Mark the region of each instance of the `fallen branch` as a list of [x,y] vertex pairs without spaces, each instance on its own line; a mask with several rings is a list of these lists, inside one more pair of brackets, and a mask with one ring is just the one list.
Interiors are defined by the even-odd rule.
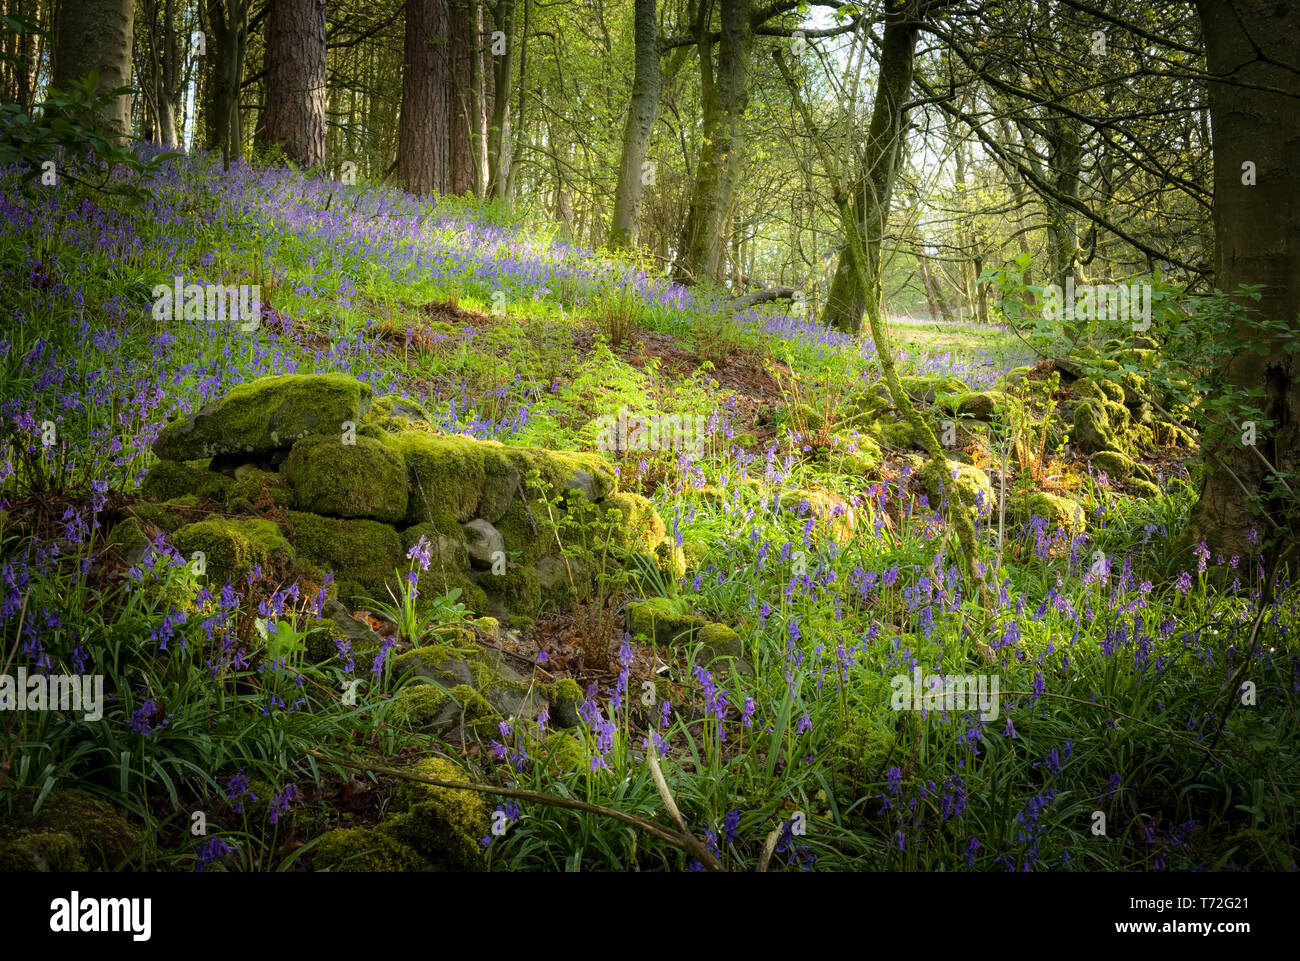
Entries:
[[531,801],[553,807],[565,808],[608,817],[632,826],[697,858],[710,870],[724,870],[698,840],[689,834],[679,835],[654,822],[610,808],[575,799],[524,789],[512,788],[466,781],[454,781],[411,774],[391,767],[360,763],[328,755],[310,748],[303,748],[304,753],[325,762],[369,773],[381,774],[407,781],[456,790],[465,790],[505,797]]
[[793,300],[797,292],[794,288],[782,286],[774,286],[761,289],[728,301],[723,304],[722,309],[730,311],[742,310],[759,304],[777,300]]

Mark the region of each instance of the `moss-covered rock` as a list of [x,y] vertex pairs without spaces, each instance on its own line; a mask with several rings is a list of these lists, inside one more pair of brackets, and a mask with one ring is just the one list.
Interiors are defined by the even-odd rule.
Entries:
[[751,433],[745,432],[741,432],[735,434],[731,439],[731,444],[744,449],[750,449],[758,446],[758,439]]
[[172,544],[187,559],[192,559],[194,552],[201,551],[205,555],[206,575],[210,585],[224,585],[227,580],[237,584],[256,566],[267,568],[292,562],[295,553],[278,524],[264,519],[228,519],[211,517],[202,521],[182,526],[172,536]]
[[227,510],[232,513],[243,514],[263,513],[283,509],[289,509],[295,506],[292,490],[280,474],[263,470],[253,467],[243,471],[234,481],[227,492],[226,499]]
[[390,722],[396,725],[418,731],[424,730],[434,727],[444,708],[451,700],[447,691],[435,684],[409,684],[398,691],[387,717]]
[[148,469],[142,482],[140,494],[148,500],[160,502],[187,495],[193,495],[203,502],[223,503],[234,481],[222,474],[170,460],[160,460]]
[[1108,450],[1095,453],[1090,460],[1094,469],[1106,473],[1110,478],[1122,482],[1127,482],[1135,477],[1153,484],[1155,479],[1154,474],[1146,466],[1136,462],[1123,453]]
[[113,526],[108,538],[108,546],[115,551],[129,565],[134,565],[143,557],[150,540],[145,533],[139,520],[133,517],[128,517]]
[[1134,493],[1143,498],[1154,498],[1160,496],[1161,491],[1157,484],[1137,476],[1130,478],[1127,482],[1128,486]]
[[426,408],[414,400],[395,394],[388,394],[375,398],[369,410],[362,419],[366,425],[373,425],[386,432],[398,432],[414,429],[431,429],[434,422],[432,417]]
[[29,807],[36,797],[33,792],[26,792],[20,801],[18,814],[0,818],[0,871],[35,871],[114,870],[125,865],[141,841],[141,832],[105,802],[72,792],[53,792],[46,797],[39,810],[33,813]]
[[944,464],[934,460],[929,461],[917,476],[927,496],[930,505],[937,508],[945,495],[950,500],[955,497],[962,505],[986,515],[994,509],[996,502],[990,481],[984,470],[949,459]]
[[794,430],[818,431],[825,426],[825,419],[823,415],[809,404],[803,403],[794,406],[788,412],[788,423],[790,428]]
[[960,416],[965,416],[981,421],[992,421],[1007,405],[1007,395],[1000,391],[983,391],[962,395],[956,406],[956,413]]
[[[448,788],[404,780],[398,790],[395,806],[405,810],[405,817],[390,818],[381,829],[395,839],[411,847],[439,870],[466,871],[480,870],[483,864],[481,839],[489,834],[488,810],[482,795],[470,790]],[[449,761],[439,758],[425,758],[409,769],[412,775],[450,781],[469,781],[469,777]]]
[[0,872],[82,872],[90,869],[82,854],[81,847],[76,837],[67,832],[37,832],[33,833],[19,833],[16,837],[0,839]]
[[1085,452],[1090,453],[1106,450],[1117,450],[1121,443],[1110,423],[1103,402],[1095,401],[1085,401],[1076,408],[1071,436],[1073,443]]
[[872,428],[874,437],[878,439],[881,445],[895,451],[906,450],[910,448],[920,449],[921,445],[914,429],[909,421],[901,417],[897,419],[882,419],[876,422]]
[[354,872],[410,872],[427,871],[432,868],[414,849],[400,842],[385,831],[366,827],[333,829],[320,837],[312,852],[312,866],[315,871],[339,873]]
[[908,375],[899,378],[902,388],[915,403],[934,404],[938,397],[947,394],[962,394],[969,390],[968,386],[956,377],[937,375]]
[[615,532],[615,543],[620,546],[653,553],[666,536],[666,525],[650,501],[641,495],[627,492],[610,494],[603,503],[602,507],[616,509],[621,513],[621,525]]
[[164,426],[152,448],[160,458],[178,461],[194,460],[221,455],[267,453],[288,447],[301,437],[313,435],[342,435],[344,422],[356,424],[369,409],[374,396],[370,387],[344,374],[304,375],[293,374],[261,378],[235,387],[190,416]]
[[459,533],[459,525],[474,518],[485,481],[484,444],[468,437],[434,435],[419,431],[406,431],[389,437],[387,444],[402,455],[409,472],[409,490],[406,522],[411,525],[429,522],[442,533],[450,535]]
[[629,602],[625,610],[628,632],[655,640],[655,644],[666,645],[686,642],[692,639],[695,633],[707,626],[708,620],[683,610],[685,604],[676,604],[667,598],[655,597],[646,600]]
[[1029,524],[1035,516],[1046,522],[1047,533],[1054,534],[1059,528],[1070,539],[1081,534],[1086,530],[1086,521],[1081,507],[1071,499],[1047,492],[1034,492],[1010,499],[1009,512],[1012,519],[1020,523]]
[[328,518],[306,512],[290,511],[287,516],[295,546],[300,556],[333,572],[338,579],[358,582],[373,597],[382,599],[387,597],[384,587],[386,582],[396,582],[396,570],[406,570],[408,565],[398,532],[393,527],[372,520]]
[[292,488],[298,508],[311,513],[347,518],[368,518],[393,523],[401,521],[408,515],[408,481],[406,465],[401,453],[369,437],[357,436],[354,444],[344,444],[338,436],[318,436],[306,437],[295,443],[280,471]]

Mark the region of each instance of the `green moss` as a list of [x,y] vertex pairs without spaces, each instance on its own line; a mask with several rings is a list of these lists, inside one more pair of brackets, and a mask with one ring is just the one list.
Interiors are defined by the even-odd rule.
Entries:
[[351,610],[356,609],[357,605],[367,594],[367,589],[357,581],[346,579],[335,579],[332,583],[330,591],[332,597],[347,606]]
[[124,557],[138,557],[142,555],[149,542],[141,526],[140,521],[133,517],[128,517],[116,524],[112,529],[108,538],[108,545]]
[[1007,402],[1006,394],[1000,391],[984,391],[963,394],[956,406],[956,414],[963,416],[968,416],[979,421],[990,421],[1001,411],[1005,409]]
[[609,495],[603,503],[602,507],[617,509],[621,516],[621,528],[615,532],[615,543],[621,546],[653,553],[666,536],[666,525],[649,500],[643,496],[632,493],[621,492]]
[[1096,382],[1098,387],[1107,400],[1113,403],[1122,404],[1124,400],[1124,391],[1122,385],[1110,379],[1100,379]]
[[539,770],[561,775],[588,771],[589,763],[588,753],[585,746],[579,738],[565,732],[558,731],[550,734],[543,740],[537,751],[537,762]]
[[[478,840],[490,833],[487,807],[482,795],[474,791],[441,787],[417,782],[403,781],[397,792],[396,805],[406,810],[406,817],[392,818],[381,827],[384,832],[413,848],[438,868],[449,870],[476,870],[482,868],[482,847]],[[425,758],[409,769],[412,775],[452,781],[469,781],[469,777],[452,763],[440,758]]]
[[1072,538],[1083,533],[1086,528],[1085,518],[1079,505],[1068,498],[1046,492],[1036,492],[1012,498],[1009,507],[1010,516],[1018,522],[1028,524],[1034,516],[1046,521],[1048,535],[1052,535],[1059,528],[1065,532],[1066,536]]
[[508,614],[534,614],[541,608],[542,594],[537,572],[533,567],[517,566],[500,575],[488,575],[483,577],[484,591],[503,606]]
[[580,686],[570,678],[563,678],[555,682],[552,692],[552,700],[558,703],[564,701],[579,702],[584,699],[584,694]]
[[321,836],[312,853],[313,870],[338,873],[351,872],[416,872],[429,870],[430,866],[417,852],[382,830],[362,827],[334,829]]
[[228,580],[235,583],[241,580],[256,566],[268,567],[273,564],[285,564],[293,559],[294,551],[276,523],[262,519],[233,519],[210,518],[180,528],[172,535],[172,543],[184,558],[191,559],[194,551],[202,551],[206,556],[206,574],[209,585],[223,585]]
[[1118,449],[1121,443],[1111,425],[1108,419],[1104,402],[1096,401],[1085,401],[1076,408],[1071,436],[1073,443],[1083,451],[1091,453],[1104,450]]
[[1139,477],[1132,477],[1127,483],[1130,489],[1139,496],[1145,498],[1152,498],[1160,496],[1160,489],[1156,484]]
[[1091,459],[1092,466],[1099,471],[1105,472],[1110,478],[1122,482],[1127,482],[1135,477],[1149,483],[1154,483],[1154,474],[1145,466],[1136,462],[1124,454],[1116,451],[1102,451],[1093,455]]
[[685,576],[687,569],[687,559],[684,549],[676,545],[669,539],[665,538],[656,546],[654,554],[657,568],[664,576],[674,581],[679,581]]
[[789,427],[794,430],[818,431],[825,426],[825,417],[809,404],[803,403],[795,406],[788,411],[787,420]]
[[910,448],[919,448],[919,444],[911,424],[904,419],[890,421],[880,420],[874,426],[874,436],[878,438],[881,445],[894,450],[904,450]]
[[338,436],[313,436],[297,441],[280,471],[293,490],[298,507],[312,513],[348,518],[369,518],[392,523],[402,521],[408,513],[408,481],[405,461],[399,452],[369,437],[357,436],[354,444],[343,444]]
[[407,570],[408,563],[402,550],[400,537],[394,528],[376,521],[325,518],[314,514],[292,511],[287,515],[296,548],[301,556],[334,572],[336,578],[359,582],[370,596],[382,599],[387,597],[384,587],[385,581],[395,581],[395,570]]
[[256,454],[286,448],[301,437],[318,434],[340,436],[343,422],[357,423],[373,402],[372,388],[345,374],[302,375],[292,374],[257,379],[235,387],[191,416],[166,425],[152,447],[159,457],[178,461],[193,460],[224,454]]
[[168,460],[160,460],[149,468],[141,484],[141,495],[148,500],[157,502],[166,501],[186,495],[194,495],[202,502],[223,503],[233,483],[226,475]]
[[926,403],[934,403],[939,396],[946,394],[962,394],[969,390],[967,384],[957,378],[938,375],[912,375],[899,377],[902,388],[915,401]]
[[447,691],[437,685],[420,683],[408,685],[397,692],[388,715],[389,720],[396,725],[416,730],[429,728],[442,710],[451,701]]
[[714,656],[742,656],[744,651],[742,640],[738,634],[730,627],[721,623],[708,623],[697,634],[696,639],[712,651]]
[[977,509],[987,515],[997,504],[987,474],[981,469],[952,460],[943,463],[931,460],[917,475],[927,495],[930,505],[937,508],[945,494],[951,500],[954,496],[962,504],[973,510]]
[[81,872],[91,870],[81,853],[81,847],[76,838],[70,834],[57,832],[26,833],[0,840],[0,872]]
[[486,476],[483,444],[469,437],[434,435],[420,431],[405,431],[389,437],[387,443],[394,450],[400,453],[409,471],[409,490],[406,523],[412,525],[428,522],[445,535],[458,533],[459,525],[474,518]]
[[656,597],[645,600],[629,602],[625,610],[628,632],[654,640],[658,644],[664,645],[687,642],[708,623],[704,618],[682,611],[667,598]]
[[754,434],[746,432],[741,432],[734,435],[730,442],[734,445],[746,449],[754,448],[758,445],[758,441]]
[[291,489],[280,475],[258,469],[251,469],[233,482],[226,496],[227,510],[234,513],[260,513],[275,509],[287,509],[295,506]]
[[384,431],[393,432],[432,427],[433,419],[428,410],[416,401],[394,394],[388,394],[376,398],[363,420],[364,424],[376,426]]
[[[46,797],[39,810],[32,814],[28,806],[35,800],[34,792],[24,792],[20,802],[24,811],[0,820],[0,870],[40,870],[38,865],[5,867],[8,858],[26,859],[31,865],[31,858],[38,855],[55,857],[65,866],[57,867],[50,863],[50,870],[85,870],[71,866],[73,862],[87,864],[91,869],[114,870],[122,866],[141,842],[142,833],[105,802],[72,792],[53,792]],[[75,839],[77,850],[74,855],[62,840],[55,840],[53,834]],[[11,846],[31,836],[45,836],[44,840]]]

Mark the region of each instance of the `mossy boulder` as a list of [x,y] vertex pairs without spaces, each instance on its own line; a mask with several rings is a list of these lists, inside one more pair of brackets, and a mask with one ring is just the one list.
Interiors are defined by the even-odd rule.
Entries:
[[386,598],[385,582],[396,582],[397,570],[406,570],[408,565],[398,532],[391,526],[372,520],[328,518],[307,512],[290,511],[287,515],[288,524],[292,531],[294,544],[300,556],[333,572],[337,579],[358,582],[371,597]]
[[372,438],[357,435],[353,444],[344,444],[339,436],[318,435],[305,438],[295,443],[280,471],[294,491],[296,503],[301,510],[317,514],[347,518],[366,518],[394,523],[406,518],[408,506],[408,481],[406,464],[400,452]]
[[232,479],[222,474],[170,460],[160,460],[148,469],[142,482],[140,492],[144,498],[151,501],[160,502],[187,495],[194,495],[201,502],[223,503],[233,483]]
[[650,501],[641,495],[627,492],[620,492],[607,496],[602,506],[608,509],[617,509],[621,515],[620,525],[615,531],[615,542],[620,546],[652,553],[663,540],[666,534],[666,525]]
[[960,416],[968,417],[981,421],[992,421],[1007,405],[1007,395],[1000,391],[983,391],[962,395],[956,406],[956,413]]
[[742,449],[750,449],[758,446],[758,440],[752,433],[744,432],[738,432],[731,439],[731,444]]
[[505,573],[499,575],[488,573],[478,575],[478,583],[486,597],[488,611],[496,611],[496,616],[509,617],[517,615],[535,615],[542,608],[542,590],[537,568],[525,565],[508,568]]
[[1136,477],[1149,483],[1154,483],[1155,478],[1150,469],[1118,451],[1108,450],[1095,453],[1090,460],[1094,469],[1103,472],[1116,481],[1127,482]]
[[46,797],[39,810],[31,812],[34,792],[26,792],[20,800],[18,813],[0,818],[0,871],[51,871],[114,870],[126,864],[141,841],[141,832],[104,801],[71,792],[53,792]]
[[790,429],[795,430],[817,431],[823,428],[825,424],[825,419],[823,415],[809,404],[803,403],[790,408],[787,414],[787,422]]
[[373,425],[386,432],[397,432],[414,429],[431,429],[434,423],[433,418],[425,407],[414,400],[395,394],[387,394],[374,399],[370,409],[363,418],[364,424]]
[[706,619],[686,611],[684,605],[659,596],[645,600],[629,602],[625,610],[628,633],[653,639],[656,644],[665,645],[687,642],[709,623]]
[[128,517],[113,526],[108,538],[108,545],[129,565],[134,565],[142,559],[150,540],[145,533],[139,520],[133,517]]
[[264,519],[230,519],[211,517],[202,521],[186,525],[175,531],[170,540],[185,559],[192,559],[195,551],[205,554],[205,571],[209,585],[224,585],[228,580],[236,585],[256,566],[264,568],[292,563],[295,553],[278,524]]
[[1074,444],[1088,454],[1106,450],[1119,450],[1121,442],[1110,422],[1103,402],[1090,400],[1080,404],[1075,411],[1071,438]]
[[[481,839],[489,834],[488,810],[482,795],[470,790],[449,788],[404,780],[397,792],[395,806],[406,814],[391,818],[382,825],[383,832],[415,850],[438,870],[465,871],[481,870],[483,865]],[[470,777],[450,762],[440,758],[425,758],[409,769],[412,775],[450,781],[470,781]]]
[[969,390],[967,384],[955,377],[939,375],[908,375],[899,378],[901,387],[915,403],[934,404],[938,397],[947,394],[962,394]]
[[176,461],[194,460],[221,455],[246,455],[267,453],[286,448],[302,437],[320,434],[342,436],[344,422],[358,423],[371,406],[374,394],[369,386],[345,374],[293,374],[262,378],[238,385],[221,397],[204,405],[198,412],[164,426],[152,448],[160,458]]
[[449,693],[445,689],[433,684],[412,684],[402,688],[397,692],[387,718],[391,723],[417,731],[429,730],[434,728],[444,708],[451,700]]
[[83,872],[91,869],[83,856],[79,841],[73,834],[66,832],[34,832],[18,834],[10,838],[0,839],[0,872]]
[[339,873],[358,872],[414,872],[430,870],[430,865],[414,850],[382,830],[364,827],[334,829],[321,836],[312,853],[312,866],[315,871]]
[[577,709],[585,697],[582,688],[572,678],[562,678],[554,683],[550,692],[551,704],[550,715],[553,722],[561,728],[577,727],[581,722]]
[[882,446],[896,451],[914,448],[920,449],[921,444],[911,423],[904,418],[893,419],[883,418],[875,423],[872,428],[872,433]]
[[1070,539],[1085,532],[1086,521],[1081,507],[1071,499],[1047,492],[1034,492],[1012,498],[1009,507],[1010,516],[1019,523],[1030,524],[1035,517],[1045,520],[1047,534],[1054,534],[1060,528]]
[[226,495],[227,512],[241,514],[255,514],[295,507],[292,489],[280,474],[253,467],[248,467],[238,472]]
[[931,506],[937,508],[945,496],[950,500],[955,497],[963,506],[986,515],[994,509],[996,502],[990,481],[984,470],[948,458],[944,463],[934,460],[929,461],[917,476]]

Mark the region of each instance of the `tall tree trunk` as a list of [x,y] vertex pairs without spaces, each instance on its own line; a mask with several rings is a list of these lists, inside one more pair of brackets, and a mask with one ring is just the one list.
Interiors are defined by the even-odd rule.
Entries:
[[476,196],[483,197],[487,191],[488,131],[489,99],[486,88],[486,78],[490,70],[488,45],[484,43],[484,23],[482,3],[477,0],[470,0],[470,28],[472,36],[471,54],[470,103],[470,121],[473,189]]
[[488,47],[492,62],[493,83],[491,121],[488,133],[488,162],[489,172],[488,195],[495,199],[507,199],[509,171],[511,161],[510,88],[513,59],[513,40],[514,0],[497,0],[493,12],[494,33],[490,36]]
[[479,38],[473,24],[470,0],[451,0],[450,10],[449,101],[450,110],[448,187],[451,193],[461,195],[476,190],[476,182],[472,144],[473,112],[476,102],[473,87],[473,66],[478,55],[477,46]]
[[[1205,40],[1208,72],[1243,84],[1210,82],[1215,186],[1213,212],[1216,241],[1216,286],[1232,295],[1241,284],[1260,285],[1260,300],[1240,300],[1261,318],[1284,324],[1294,333],[1300,308],[1300,155],[1296,145],[1300,122],[1300,18],[1273,0],[1197,0]],[[1295,490],[1300,449],[1300,355],[1286,352],[1282,336],[1260,337],[1260,332],[1243,324],[1237,333],[1256,348],[1237,352],[1224,371],[1229,388],[1264,391],[1257,403],[1273,427],[1258,422],[1254,448],[1243,443],[1243,427],[1234,425],[1206,451],[1209,471],[1193,516],[1192,533],[1226,555],[1251,556],[1250,530],[1268,542],[1269,566],[1285,561],[1294,566],[1300,541]],[[1255,185],[1243,185],[1243,164],[1254,163]],[[1280,484],[1264,461],[1287,477]]]
[[[58,9],[53,56],[52,87],[67,90],[72,83],[95,72],[99,79],[98,88],[101,92],[127,86],[131,84],[135,0],[63,0]],[[130,134],[130,96],[121,96],[103,110],[102,117],[108,123],[116,126],[125,134]]]
[[288,159],[305,168],[323,165],[325,158],[326,107],[326,0],[269,0],[266,34],[265,70],[266,76],[266,110],[262,133],[263,143],[281,148]]
[[886,0],[885,24],[877,86],[863,154],[863,169],[852,189],[854,214],[864,241],[870,290],[862,288],[848,245],[841,250],[822,317],[823,324],[854,333],[859,332],[868,297],[878,304],[880,299],[880,259],[893,188],[899,166],[906,127],[904,108],[912,81],[915,46],[918,34],[917,0]]
[[526,87],[525,82],[527,67],[528,39],[531,27],[532,0],[524,0],[524,13],[519,45],[519,66],[518,75],[517,112],[514,124],[514,146],[511,151],[511,161],[506,178],[506,199],[510,201],[516,196],[518,179],[521,172],[525,132]]
[[646,181],[643,169],[657,116],[661,89],[661,74],[658,49],[656,0],[635,0],[634,28],[635,34],[635,69],[630,101],[625,126],[609,245],[616,248],[634,247],[638,243],[640,210]]
[[752,38],[749,0],[720,0],[720,35],[716,65],[713,56],[714,43],[710,34],[707,2],[696,25],[697,45],[701,76],[702,146],[686,220],[683,226],[676,269],[677,279],[685,283],[705,279],[721,282],[727,218],[743,146],[743,117],[747,101],[747,77]]
[[448,37],[449,21],[447,0],[406,0],[405,59],[403,74],[402,106],[399,125],[398,178],[408,192],[419,195],[445,191],[447,187],[449,136],[448,61]]
[[239,102],[247,44],[248,15],[250,0],[206,0],[204,7],[207,15],[201,25],[207,37],[207,51],[210,64],[205,110],[208,147],[221,150],[225,163],[242,157],[243,139]]

